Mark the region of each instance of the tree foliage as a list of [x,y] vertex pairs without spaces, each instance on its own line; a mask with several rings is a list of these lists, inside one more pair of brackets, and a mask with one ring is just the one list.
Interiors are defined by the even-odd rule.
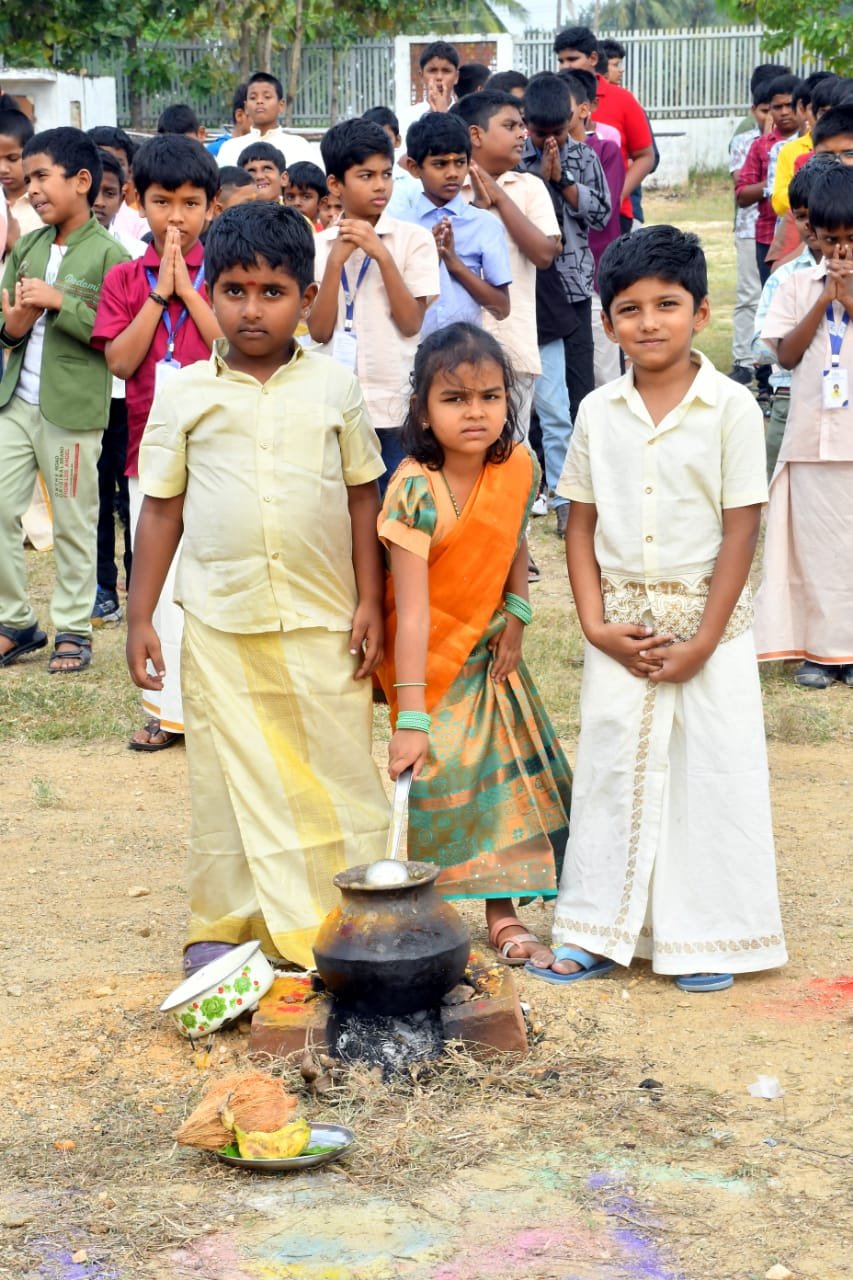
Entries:
[[761,43],[768,53],[780,52],[796,39],[801,40],[804,51],[817,63],[843,75],[853,75],[853,0],[718,0],[725,11],[738,21],[760,23],[766,30]]

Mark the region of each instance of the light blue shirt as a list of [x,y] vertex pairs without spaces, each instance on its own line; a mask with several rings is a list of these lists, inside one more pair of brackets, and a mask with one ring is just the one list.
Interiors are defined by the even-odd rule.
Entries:
[[[436,206],[423,192],[411,210],[398,215],[402,220],[416,223],[431,233],[436,224],[446,217],[450,220],[453,233],[455,253],[469,269],[493,286],[509,285],[512,278],[505,234],[501,222],[485,210],[476,208],[458,194],[446,205]],[[427,309],[421,333],[422,337],[448,324],[463,321],[480,325],[482,321],[482,308],[465,288],[451,275],[442,261],[440,267],[440,291],[438,299]]]

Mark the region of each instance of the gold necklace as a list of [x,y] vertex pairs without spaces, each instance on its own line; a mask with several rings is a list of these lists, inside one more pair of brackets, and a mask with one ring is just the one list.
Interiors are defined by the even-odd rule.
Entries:
[[443,469],[440,473],[441,474],[453,507],[457,520],[461,518],[461,513],[455,497]]

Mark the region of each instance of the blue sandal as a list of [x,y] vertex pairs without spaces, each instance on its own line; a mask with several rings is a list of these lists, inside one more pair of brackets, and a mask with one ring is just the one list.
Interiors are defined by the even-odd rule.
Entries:
[[570,946],[561,946],[554,949],[555,961],[572,960],[581,966],[581,970],[566,974],[557,973],[552,969],[543,969],[528,962],[525,967],[525,971],[542,980],[557,985],[562,985],[575,981],[602,975],[615,967],[615,962],[608,959],[599,959],[584,949]]
[[734,978],[732,974],[696,974],[675,977],[675,985],[681,990],[696,993],[721,991],[733,987]]

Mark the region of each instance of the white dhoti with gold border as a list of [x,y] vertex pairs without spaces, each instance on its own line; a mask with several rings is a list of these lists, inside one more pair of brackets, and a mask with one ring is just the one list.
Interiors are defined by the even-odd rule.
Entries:
[[634,956],[651,960],[654,971],[672,975],[722,971],[741,973],[781,966],[787,959],[778,901],[762,708],[752,631],[735,628],[740,633],[722,643],[697,675],[684,684],[656,684],[631,676],[622,665],[587,644],[581,692],[581,734],[574,778],[570,835],[555,913],[554,944],[575,944],[627,966]]
[[379,772],[371,756],[372,692],[370,680],[355,682],[349,634],[319,628],[237,635],[216,630],[185,614],[182,669],[187,756],[192,808],[189,878],[190,921],[187,941],[242,942],[258,938],[269,955],[278,954],[304,967],[313,967],[312,943],[319,923],[341,900],[332,878],[345,868],[382,857],[388,830],[389,808]]

